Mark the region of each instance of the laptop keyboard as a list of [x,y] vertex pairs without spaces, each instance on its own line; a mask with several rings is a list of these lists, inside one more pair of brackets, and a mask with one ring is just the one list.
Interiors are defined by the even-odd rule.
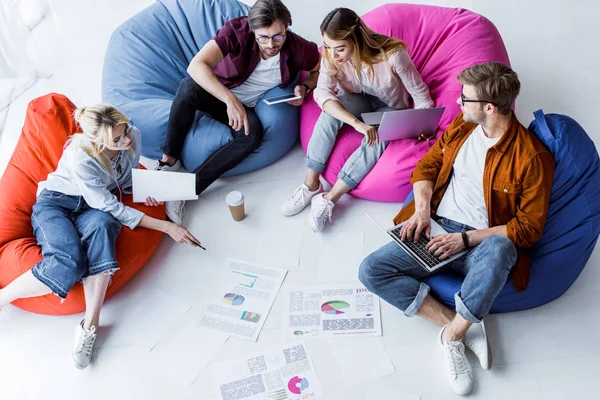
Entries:
[[403,245],[407,247],[411,250],[427,265],[432,268],[444,261],[435,256],[428,251],[426,247],[430,240],[424,235],[426,234],[421,233],[419,240],[417,243],[411,240],[401,241],[401,237],[400,234],[401,228],[399,227],[390,231],[394,236],[400,240]]

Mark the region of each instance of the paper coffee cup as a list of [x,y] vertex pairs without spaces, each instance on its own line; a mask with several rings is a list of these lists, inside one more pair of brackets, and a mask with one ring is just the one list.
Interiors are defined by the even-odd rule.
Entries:
[[228,194],[226,198],[226,202],[229,207],[232,217],[236,221],[242,221],[245,217],[244,202],[244,198],[243,194],[239,191],[233,191]]

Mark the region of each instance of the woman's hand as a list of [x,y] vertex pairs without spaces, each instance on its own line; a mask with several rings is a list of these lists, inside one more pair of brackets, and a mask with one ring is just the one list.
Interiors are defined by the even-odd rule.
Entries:
[[155,199],[151,197],[147,197],[145,202],[143,203],[147,206],[158,206],[163,204],[163,202],[160,202]]
[[379,139],[377,131],[375,127],[364,123],[359,120],[354,126],[355,130],[363,134],[366,138],[366,144],[369,146],[379,143]]
[[191,245],[195,247],[200,247],[201,245],[200,241],[190,232],[184,227],[180,225],[171,222],[167,222],[167,226],[165,232],[174,240],[179,243],[185,243]]

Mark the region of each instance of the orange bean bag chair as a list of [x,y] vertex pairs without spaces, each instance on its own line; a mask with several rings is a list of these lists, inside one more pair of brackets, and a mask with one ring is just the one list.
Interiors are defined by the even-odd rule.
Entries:
[[[34,236],[30,218],[35,201],[38,182],[46,179],[48,174],[55,171],[67,138],[74,133],[79,132],[72,115],[76,106],[63,95],[52,93],[33,100],[28,107],[24,126],[19,140],[9,163],[0,181],[0,288],[4,288],[12,281],[35,265],[41,258],[41,251]],[[117,291],[141,269],[156,249],[162,237],[162,232],[142,228],[130,229],[124,226],[116,242],[117,259],[120,269],[114,275],[107,292],[107,298]],[[21,309],[37,313],[51,315],[68,315],[85,311],[85,303],[82,285],[75,285],[68,295],[66,301],[61,304],[61,299],[53,294],[37,297],[17,300],[13,304]],[[124,194],[123,202],[140,210],[150,216],[165,220],[164,206],[156,207],[147,207],[142,204],[133,205],[132,196]]]

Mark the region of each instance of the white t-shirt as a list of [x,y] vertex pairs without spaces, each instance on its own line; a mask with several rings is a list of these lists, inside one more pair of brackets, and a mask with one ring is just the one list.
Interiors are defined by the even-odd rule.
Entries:
[[438,216],[450,219],[473,227],[477,229],[485,229],[489,227],[488,217],[483,190],[483,174],[487,151],[496,144],[500,138],[488,138],[484,133],[482,128],[479,124],[459,150],[453,166],[453,176],[436,212]]
[[231,89],[231,92],[236,95],[241,102],[248,107],[255,107],[259,99],[263,96],[265,92],[273,88],[282,84],[280,61],[280,52],[278,54],[265,60],[261,57],[259,64],[245,82],[241,85],[235,88]]

